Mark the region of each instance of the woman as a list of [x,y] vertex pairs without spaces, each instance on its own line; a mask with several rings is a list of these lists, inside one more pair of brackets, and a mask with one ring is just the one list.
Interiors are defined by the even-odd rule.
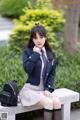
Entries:
[[25,106],[38,105],[42,105],[44,109],[44,120],[52,120],[52,114],[54,110],[54,120],[61,120],[61,104],[58,98],[54,93],[54,88],[52,87],[54,82],[56,70],[56,58],[49,45],[47,39],[47,34],[45,29],[42,25],[36,24],[31,30],[30,39],[27,48],[24,50],[23,55],[23,66],[25,71],[28,75],[28,79],[27,81],[20,92],[20,96],[22,105]]

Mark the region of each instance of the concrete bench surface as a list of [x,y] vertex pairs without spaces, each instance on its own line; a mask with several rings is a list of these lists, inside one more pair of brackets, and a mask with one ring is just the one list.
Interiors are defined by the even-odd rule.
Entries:
[[[70,111],[71,103],[74,102],[79,101],[79,93],[65,88],[60,88],[62,89],[57,89],[53,92],[60,98],[62,106],[62,120],[70,120]],[[7,119],[4,120],[15,120],[15,115],[20,113],[32,111],[42,109],[42,107],[40,106],[36,106],[36,105],[28,107],[27,106],[23,107],[20,102],[18,105],[19,106],[13,107],[8,107],[0,106],[0,117],[3,115],[1,114],[6,114],[7,118]],[[1,120],[3,119],[0,119]]]

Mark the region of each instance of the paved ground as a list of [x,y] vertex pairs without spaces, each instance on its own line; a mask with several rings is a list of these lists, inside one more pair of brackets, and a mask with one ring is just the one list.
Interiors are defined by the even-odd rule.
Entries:
[[10,35],[14,27],[14,24],[12,20],[10,19],[0,17],[0,46],[3,45],[7,44],[9,39],[9,35]]
[[80,109],[78,109],[76,110],[71,112],[71,120],[80,120]]
[[12,20],[7,18],[4,18],[0,17],[0,30],[12,30],[14,26],[14,24]]

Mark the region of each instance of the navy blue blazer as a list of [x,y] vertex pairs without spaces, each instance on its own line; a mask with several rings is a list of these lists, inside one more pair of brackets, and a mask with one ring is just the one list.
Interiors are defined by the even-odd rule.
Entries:
[[[36,52],[34,52],[32,48],[26,48],[23,53],[23,66],[26,73],[28,73],[28,78],[27,83],[29,83],[33,85],[37,85],[36,86],[40,84],[40,78],[41,70],[42,62],[40,58],[40,54]],[[44,81],[43,79],[44,90],[49,90],[47,91],[53,92],[54,90],[53,84],[55,79],[56,69],[56,61],[53,54],[51,52],[47,51],[46,50],[48,59],[47,69],[46,72],[47,70],[45,77]]]

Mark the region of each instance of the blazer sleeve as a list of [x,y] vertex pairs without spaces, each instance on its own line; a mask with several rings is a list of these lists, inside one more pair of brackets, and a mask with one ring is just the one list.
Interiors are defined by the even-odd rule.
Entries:
[[36,52],[33,52],[31,55],[29,49],[25,49],[27,50],[24,50],[23,55],[23,67],[26,73],[31,74],[33,70],[35,65],[36,65],[36,63],[40,56],[40,54]]
[[45,90],[49,90],[47,91],[52,92],[54,91],[54,87],[53,86],[56,74],[56,62],[54,62],[53,64],[52,62],[52,67],[47,79],[45,87]]

